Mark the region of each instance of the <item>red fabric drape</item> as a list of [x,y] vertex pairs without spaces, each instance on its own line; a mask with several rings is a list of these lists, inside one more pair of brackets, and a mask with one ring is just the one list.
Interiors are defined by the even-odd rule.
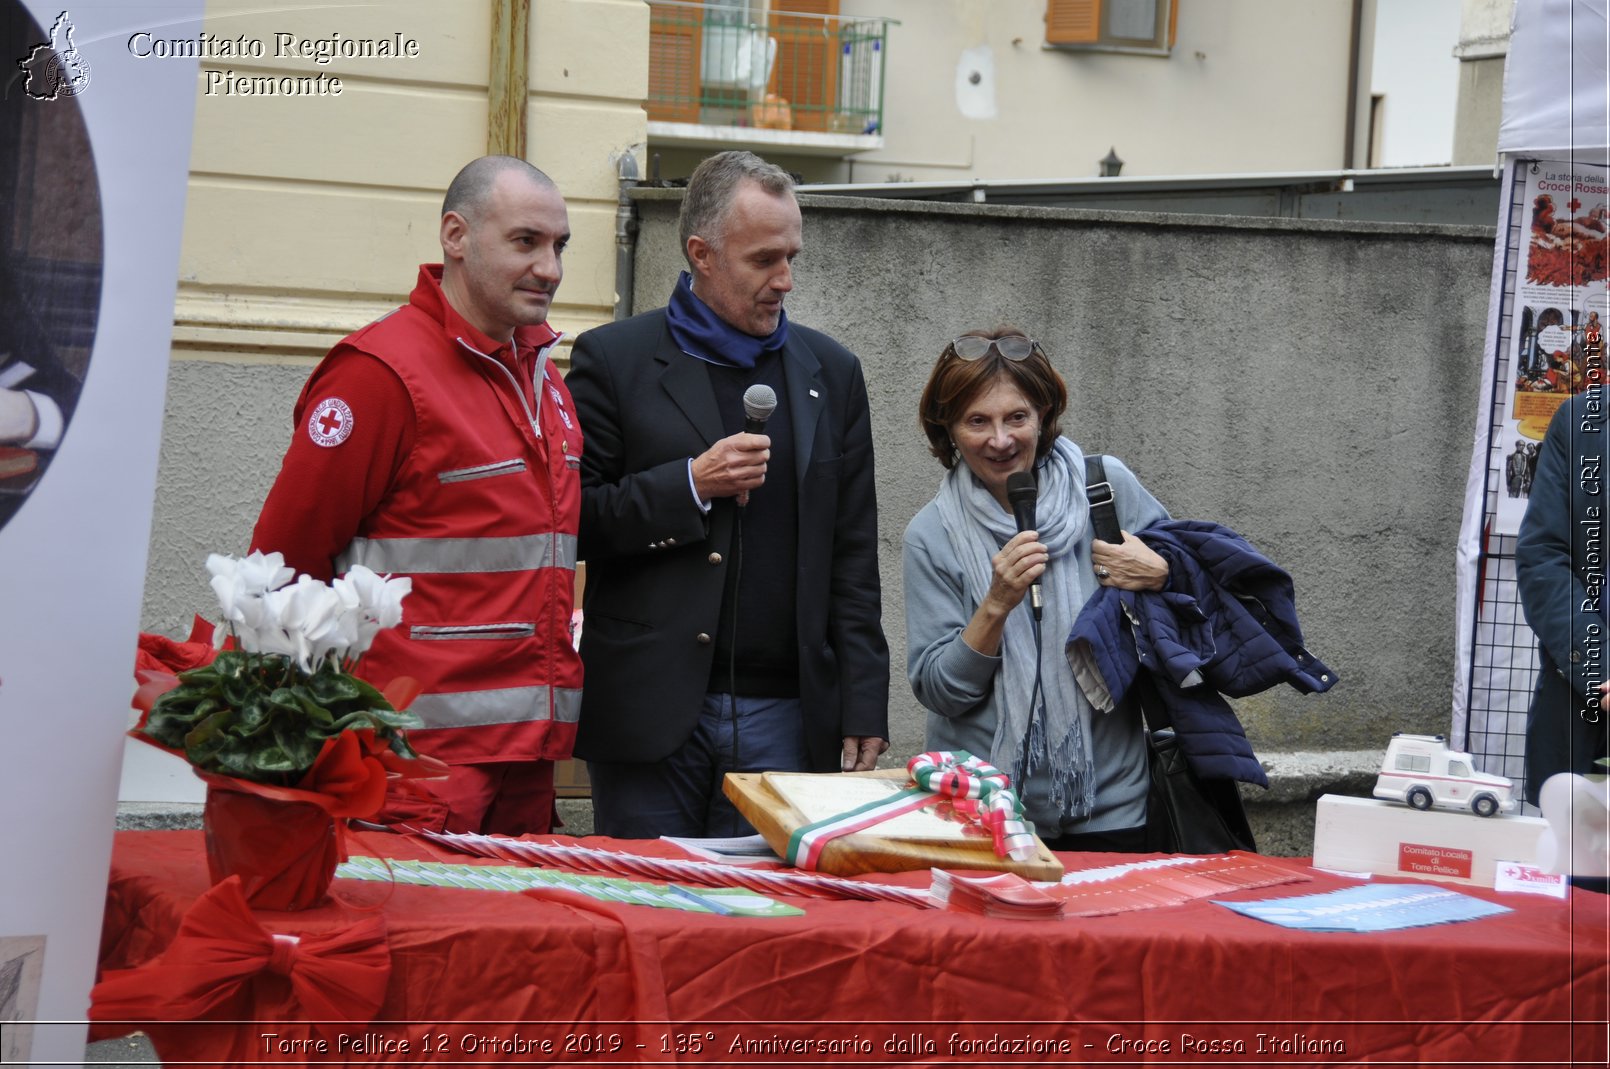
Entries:
[[[320,1062],[502,1060],[534,1065],[667,1059],[704,1064],[1028,1064],[1038,1059],[990,1042],[1032,1038],[1070,1042],[1069,1053],[1041,1052],[1040,1061],[1143,1061],[1135,1046],[1116,1053],[1108,1045],[1169,1042],[1157,1061],[1227,1063],[1207,1042],[1242,1040],[1248,1052],[1229,1061],[1334,1064],[1380,1061],[1476,1064],[1604,1063],[1610,968],[1610,897],[1575,890],[1568,902],[1460,886],[1462,892],[1500,902],[1512,912],[1469,923],[1363,935],[1288,931],[1233,913],[1209,900],[1113,916],[1026,923],[883,903],[792,898],[804,916],[753,920],[578,900],[563,891],[548,896],[337,880],[328,905],[264,923],[309,936],[348,928],[360,903],[384,903],[393,957],[391,981],[364,1049],[304,1055]],[[199,832],[121,832],[116,837],[101,958],[104,969],[125,968],[159,955],[208,881]],[[319,1033],[271,992],[244,1017],[257,1022],[152,1032],[163,1061],[287,1060],[260,1037],[316,1041]],[[482,864],[399,836],[356,832],[348,840],[354,854]],[[783,1055],[740,1046],[774,1038],[873,1045]],[[1313,875],[1300,893],[1324,892],[1352,883],[1290,859],[1269,859]],[[668,843],[582,839],[579,844],[680,857]],[[1073,869],[1115,863],[1124,857],[1063,854]],[[867,878],[926,887],[928,873]],[[1219,895],[1237,899],[1279,897],[1282,888]],[[1315,1043],[1343,1043],[1346,1053],[1313,1053]],[[550,1055],[529,1049],[543,1039],[555,1044]],[[950,1053],[954,1036],[971,1054]]]
[[129,1031],[102,1022],[130,1023],[149,1033],[167,1058],[176,1050],[208,1060],[231,1061],[254,1056],[239,1048],[225,1058],[192,1050],[191,1043],[224,1034],[221,1029],[203,1029],[187,1022],[285,1019],[305,1021],[328,1044],[372,1020],[383,1003],[392,967],[384,917],[374,913],[347,927],[318,933],[272,933],[261,924],[248,905],[238,878],[229,878],[197,898],[180,923],[178,932],[160,955],[135,968],[108,970],[92,991],[90,1015],[96,1039]]

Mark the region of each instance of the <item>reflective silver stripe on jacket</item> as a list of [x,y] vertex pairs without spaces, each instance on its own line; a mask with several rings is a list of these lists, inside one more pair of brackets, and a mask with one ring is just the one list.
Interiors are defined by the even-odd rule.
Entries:
[[442,626],[419,625],[410,627],[410,638],[417,640],[442,640],[477,639],[500,640],[529,638],[535,634],[535,624],[528,622],[511,622],[490,624]]
[[531,686],[492,690],[422,694],[407,708],[424,722],[423,730],[481,726],[536,721],[556,720],[562,723],[576,723],[579,715],[581,694],[580,688],[561,688],[545,686]]
[[577,540],[574,534],[543,533],[516,537],[455,538],[355,538],[336,561],[336,572],[342,573],[356,565],[362,565],[378,573],[447,574],[525,571],[551,567],[574,570],[577,556]]
[[448,471],[439,472],[437,476],[439,482],[446,484],[497,476],[521,473],[527,471],[527,464],[522,458],[515,459]]

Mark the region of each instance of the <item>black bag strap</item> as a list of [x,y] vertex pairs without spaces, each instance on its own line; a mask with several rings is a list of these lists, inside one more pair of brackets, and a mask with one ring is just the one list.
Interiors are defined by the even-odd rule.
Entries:
[[[1106,542],[1121,544],[1123,540],[1121,526],[1117,517],[1112,488],[1106,477],[1103,455],[1086,455],[1085,460],[1085,484],[1094,536]],[[1141,712],[1146,726],[1152,731],[1172,729],[1172,719],[1165,704],[1156,693],[1148,672],[1140,671],[1131,685],[1130,694]]]
[[1121,544],[1123,540],[1115,506],[1112,488],[1106,477],[1103,455],[1086,455],[1085,460],[1086,473],[1085,487],[1090,506],[1092,527],[1095,537],[1114,544]]
[[1161,732],[1173,733],[1173,723],[1167,705],[1158,694],[1150,672],[1144,670],[1137,672],[1130,688],[1130,694],[1141,712],[1143,721],[1150,734]]

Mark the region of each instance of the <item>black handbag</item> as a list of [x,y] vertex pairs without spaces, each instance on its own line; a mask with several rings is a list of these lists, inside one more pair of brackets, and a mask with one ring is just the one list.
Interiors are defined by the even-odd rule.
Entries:
[[[1232,850],[1256,852],[1256,845],[1236,783],[1229,779],[1202,779],[1193,773],[1172,726],[1156,726],[1162,702],[1151,702],[1146,695],[1136,695],[1146,728],[1149,763],[1149,783],[1146,832],[1149,850],[1181,854],[1217,854]],[[1140,677],[1135,688],[1151,691],[1151,679]]]
[[[1232,850],[1256,851],[1256,846],[1236,784],[1230,779],[1201,779],[1191,770],[1173,727],[1172,720],[1149,675],[1142,670],[1124,699],[1140,712],[1148,748],[1149,778],[1146,833],[1148,850],[1182,854],[1217,854]],[[1086,456],[1086,488],[1094,537],[1121,545],[1123,538],[1101,456]]]

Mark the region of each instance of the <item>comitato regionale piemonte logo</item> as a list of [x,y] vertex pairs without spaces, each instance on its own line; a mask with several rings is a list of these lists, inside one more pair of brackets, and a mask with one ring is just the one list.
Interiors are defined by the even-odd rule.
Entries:
[[74,27],[68,11],[63,10],[52,25],[50,40],[33,46],[27,55],[16,61],[25,76],[23,90],[30,99],[47,101],[78,95],[88,86],[90,68],[73,43]]

